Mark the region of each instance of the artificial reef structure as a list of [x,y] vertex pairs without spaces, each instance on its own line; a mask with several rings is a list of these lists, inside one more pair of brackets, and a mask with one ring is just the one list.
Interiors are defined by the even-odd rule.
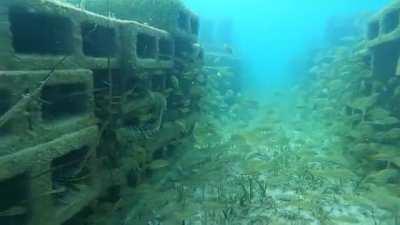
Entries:
[[0,3],[0,197],[0,210],[5,216],[0,216],[0,225],[56,225],[75,224],[73,219],[88,207],[95,208],[101,201],[113,201],[122,188],[133,188],[152,171],[148,168],[153,160],[168,157],[180,140],[189,134],[196,119],[197,103],[202,95],[201,88],[207,80],[203,77],[199,79],[203,56],[202,48],[197,42],[199,19],[179,1],[171,0],[158,5],[156,1],[86,1],[73,2],[49,0],[5,0]]

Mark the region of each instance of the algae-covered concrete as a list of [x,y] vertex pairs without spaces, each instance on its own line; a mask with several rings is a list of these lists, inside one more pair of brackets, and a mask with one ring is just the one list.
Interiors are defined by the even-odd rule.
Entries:
[[[195,80],[200,72],[202,48],[197,43],[198,18],[178,1],[78,1],[34,0],[5,0],[0,2],[0,199],[0,213],[8,215],[0,217],[0,225],[55,225],[80,223],[88,218],[87,208],[93,217],[104,204],[109,204],[109,198],[122,198],[117,194],[111,196],[110,191],[132,189],[148,176],[149,166],[154,159],[168,155],[159,153],[171,146],[179,144],[179,140],[189,135],[196,119],[196,103],[202,93],[189,91],[202,85]],[[184,26],[178,21],[181,13],[185,14]],[[177,38],[187,45],[176,44]]]
[[377,76],[383,77],[383,79],[396,75],[400,75],[400,64],[398,63],[400,54],[400,28],[399,24],[400,20],[400,1],[394,1],[382,10],[371,19],[368,25],[366,37],[367,37],[367,44],[372,54],[372,66],[373,74]]
[[199,20],[197,16],[185,7],[181,0],[123,0],[119,1],[97,0],[87,0],[82,3],[79,1],[74,1],[70,0],[69,2],[86,9],[103,15],[108,15],[110,11],[112,12],[111,16],[119,19],[130,20],[135,20],[167,31],[174,35],[184,35],[188,37],[194,37],[198,35],[199,27]]

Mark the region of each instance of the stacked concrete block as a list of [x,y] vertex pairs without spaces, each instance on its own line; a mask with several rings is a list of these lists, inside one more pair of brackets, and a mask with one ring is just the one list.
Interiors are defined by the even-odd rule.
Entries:
[[[162,29],[168,32],[173,36],[179,36],[189,38],[196,40],[199,30],[199,17],[185,7],[181,0],[155,0],[151,1],[143,0],[123,0],[117,1],[97,0],[86,0],[84,4],[80,4],[80,6],[88,10],[104,15],[108,15],[108,10],[113,11],[113,16],[119,19],[132,20]],[[77,1],[71,0],[65,0],[65,1],[75,5],[79,5]]]
[[[61,224],[86,205],[101,191],[96,183],[95,176],[91,175],[94,169],[94,160],[97,141],[97,127],[93,126],[63,136],[52,141],[36,145],[15,153],[4,156],[0,158],[0,188],[5,189],[1,194],[11,193],[0,198],[7,199],[7,204],[1,203],[1,210],[9,210],[9,208],[21,208],[22,212],[13,216],[5,216],[0,219],[1,224]],[[19,188],[23,189],[23,192],[16,192]],[[87,196],[82,199],[82,195]]]
[[[10,215],[0,217],[0,224],[34,224],[62,224],[101,193],[102,186],[96,185],[96,151],[98,140],[97,120],[94,114],[93,78],[91,69],[106,68],[110,65],[115,67],[119,61],[117,52],[111,59],[105,56],[107,50],[99,50],[85,42],[84,36],[95,36],[91,39],[105,38],[104,31],[113,23],[104,18],[50,1],[20,1],[4,1],[0,3],[1,16],[0,31],[1,42],[0,47],[0,93],[1,117],[12,111],[10,117],[0,129],[0,187],[2,191],[1,199],[8,199],[0,204],[0,211],[5,212],[11,211]],[[12,213],[14,209],[19,209],[18,213]],[[96,34],[100,29],[102,34]]]
[[199,20],[198,16],[186,8],[181,1],[177,0],[173,0],[163,1],[160,0],[156,1],[134,0],[132,10],[135,12],[131,14],[131,19],[137,20],[141,22],[146,23],[158,28],[163,29],[169,32],[172,36],[195,40],[197,40],[199,29]]
[[367,34],[367,43],[372,55],[372,64],[373,74],[385,79],[389,79],[395,75],[400,75],[400,66],[399,62],[400,50],[400,28],[399,24],[400,18],[400,1],[395,1],[372,18],[368,25]]
[[122,21],[122,28],[124,35],[124,40],[128,46],[126,54],[128,60],[128,64],[133,68],[139,69],[167,69],[173,67],[174,47],[174,42],[170,35],[165,31],[145,25],[139,23],[134,21]]
[[[98,0],[86,0],[84,5],[80,5],[88,10],[105,15],[107,15],[110,9],[114,12],[113,14],[116,18],[126,20],[132,20],[164,30],[168,32],[175,43],[175,56],[181,59],[185,59],[189,55],[199,52],[199,47],[192,46],[198,42],[198,37],[200,25],[199,17],[191,11],[185,7],[181,0],[157,0],[153,1],[143,0],[122,0],[118,1]],[[77,5],[77,2],[72,0],[64,0],[67,2]]]
[[16,104],[36,89],[46,77],[51,76],[48,82],[41,88],[40,93],[36,96],[21,110],[17,111],[5,125],[1,128],[0,145],[0,156],[14,153],[22,149],[44,142],[49,141],[68,133],[87,127],[95,125],[96,121],[93,114],[92,75],[91,71],[87,70],[57,70],[53,72],[36,70],[38,71],[0,71],[0,85],[3,113],[7,112]]
[[[131,125],[123,124],[124,104],[136,105],[143,110],[156,108],[155,118],[162,118],[165,109],[171,75],[182,72],[176,68],[176,50],[180,51],[179,56],[183,59],[190,58],[190,54],[182,54],[182,45],[176,46],[177,36],[186,43],[185,47],[192,49],[198,26],[198,19],[187,10],[181,10],[185,15],[181,23],[177,20],[179,13],[172,18],[165,19],[174,21],[174,31],[181,30],[179,35],[132,20],[122,20],[104,16],[80,9],[68,4],[53,0],[5,0],[0,3],[0,124],[6,121],[0,127],[0,203],[0,212],[11,214],[0,218],[0,225],[57,225],[66,224],[80,212],[113,185],[127,185],[127,172],[137,164],[126,164],[123,159],[114,159],[122,163],[106,169],[104,162],[120,144],[114,134],[120,128],[131,130]],[[156,120],[157,132],[143,140],[139,138],[133,146],[143,146],[148,152],[150,161],[155,151],[162,149],[172,141],[179,139],[188,129],[183,122]],[[148,93],[148,98],[142,98],[137,92],[138,87]]]
[[1,15],[0,35],[2,39],[0,47],[0,56],[1,60],[0,69],[5,70],[36,70],[53,69],[57,64],[57,69],[67,69],[86,68],[90,69],[99,68],[108,68],[109,63],[113,67],[118,67],[119,58],[119,37],[117,21],[104,17],[83,11],[70,6],[56,3],[52,1],[41,1],[35,0],[31,1],[23,0],[11,1],[7,0],[0,5]]
[[[93,83],[92,68],[107,68],[108,64],[116,65],[117,59],[98,59],[89,47],[85,47],[83,38],[84,24],[90,24],[92,20],[101,25],[94,17],[86,16],[78,10],[50,1],[20,1],[4,1],[0,3],[1,16],[0,31],[1,42],[0,47],[0,82],[1,116],[11,113],[6,123],[1,127],[0,148],[0,186],[3,190],[1,198],[8,199],[0,204],[0,211],[7,211],[19,209],[18,213],[11,214],[0,218],[0,224],[62,224],[99,194],[100,190],[96,192],[95,177],[90,171],[95,171],[96,146],[98,137],[97,121],[94,115]],[[15,193],[15,188],[20,188],[21,192]],[[93,197],[81,198],[81,194]]]

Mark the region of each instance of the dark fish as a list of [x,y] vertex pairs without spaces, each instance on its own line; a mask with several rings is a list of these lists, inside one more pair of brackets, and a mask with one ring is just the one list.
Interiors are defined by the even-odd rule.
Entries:
[[149,168],[153,170],[155,170],[163,168],[169,166],[169,162],[166,160],[155,160],[150,164]]
[[27,213],[27,209],[25,207],[19,206],[13,206],[13,207],[6,209],[8,210],[0,211],[0,217],[9,217],[14,216],[23,215]]

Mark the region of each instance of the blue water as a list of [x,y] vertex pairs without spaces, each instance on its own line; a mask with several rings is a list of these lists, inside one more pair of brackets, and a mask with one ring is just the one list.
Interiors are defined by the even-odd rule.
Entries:
[[[203,18],[217,20],[232,20],[233,28],[232,39],[234,52],[241,57],[245,67],[245,85],[250,89],[260,93],[273,89],[285,87],[300,76],[302,71],[296,71],[296,61],[301,66],[303,56],[313,49],[326,46],[326,31],[328,22],[334,18],[348,17],[370,12],[375,12],[389,2],[389,0],[371,0],[367,1],[335,0],[328,1],[304,0],[299,1],[289,0],[272,1],[268,0],[186,0],[187,5]],[[203,30],[208,28],[203,26]]]

